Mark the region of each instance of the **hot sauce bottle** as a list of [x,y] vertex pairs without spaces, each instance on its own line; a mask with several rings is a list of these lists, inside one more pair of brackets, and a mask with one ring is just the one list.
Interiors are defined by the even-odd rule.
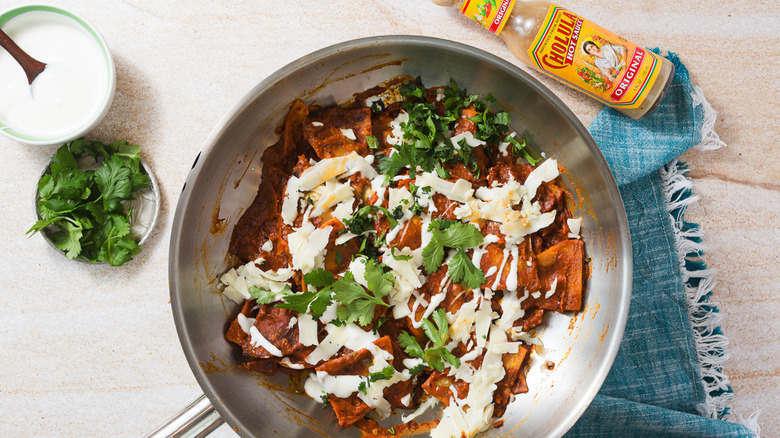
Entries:
[[650,113],[658,104],[674,78],[674,65],[669,60],[633,43],[563,7],[544,1],[486,0],[432,0],[438,5],[455,7],[463,14],[475,21],[504,40],[512,53],[522,62],[594,98],[634,119],[638,119]]

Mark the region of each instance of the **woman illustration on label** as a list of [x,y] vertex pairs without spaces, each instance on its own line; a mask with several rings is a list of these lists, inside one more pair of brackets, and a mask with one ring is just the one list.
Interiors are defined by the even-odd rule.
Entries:
[[583,51],[594,57],[594,64],[600,70],[603,75],[611,81],[615,80],[620,70],[625,67],[625,57],[627,50],[624,46],[614,45],[610,43],[605,43],[600,47],[592,41],[586,40],[582,46]]

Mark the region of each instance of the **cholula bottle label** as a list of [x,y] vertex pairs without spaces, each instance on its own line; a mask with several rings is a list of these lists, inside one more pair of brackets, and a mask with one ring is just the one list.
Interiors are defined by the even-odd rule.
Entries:
[[479,23],[488,30],[498,35],[503,28],[514,7],[515,0],[465,0],[461,8],[460,12],[470,18]]
[[627,108],[636,108],[642,103],[658,76],[661,64],[656,54],[637,45],[589,21],[566,9],[552,5],[538,34],[528,51],[529,55],[538,68],[612,106]]

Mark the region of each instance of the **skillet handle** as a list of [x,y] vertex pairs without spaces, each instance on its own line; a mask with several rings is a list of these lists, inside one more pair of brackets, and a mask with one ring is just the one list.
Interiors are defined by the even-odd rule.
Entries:
[[224,421],[208,400],[205,395],[201,396],[178,414],[171,418],[146,437],[149,438],[185,438],[204,437],[221,425]]

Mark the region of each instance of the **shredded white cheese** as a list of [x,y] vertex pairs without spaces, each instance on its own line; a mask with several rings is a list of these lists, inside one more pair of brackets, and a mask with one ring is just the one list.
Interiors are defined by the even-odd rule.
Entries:
[[351,140],[356,140],[357,138],[353,130],[351,129],[340,129],[341,133],[347,138]]

